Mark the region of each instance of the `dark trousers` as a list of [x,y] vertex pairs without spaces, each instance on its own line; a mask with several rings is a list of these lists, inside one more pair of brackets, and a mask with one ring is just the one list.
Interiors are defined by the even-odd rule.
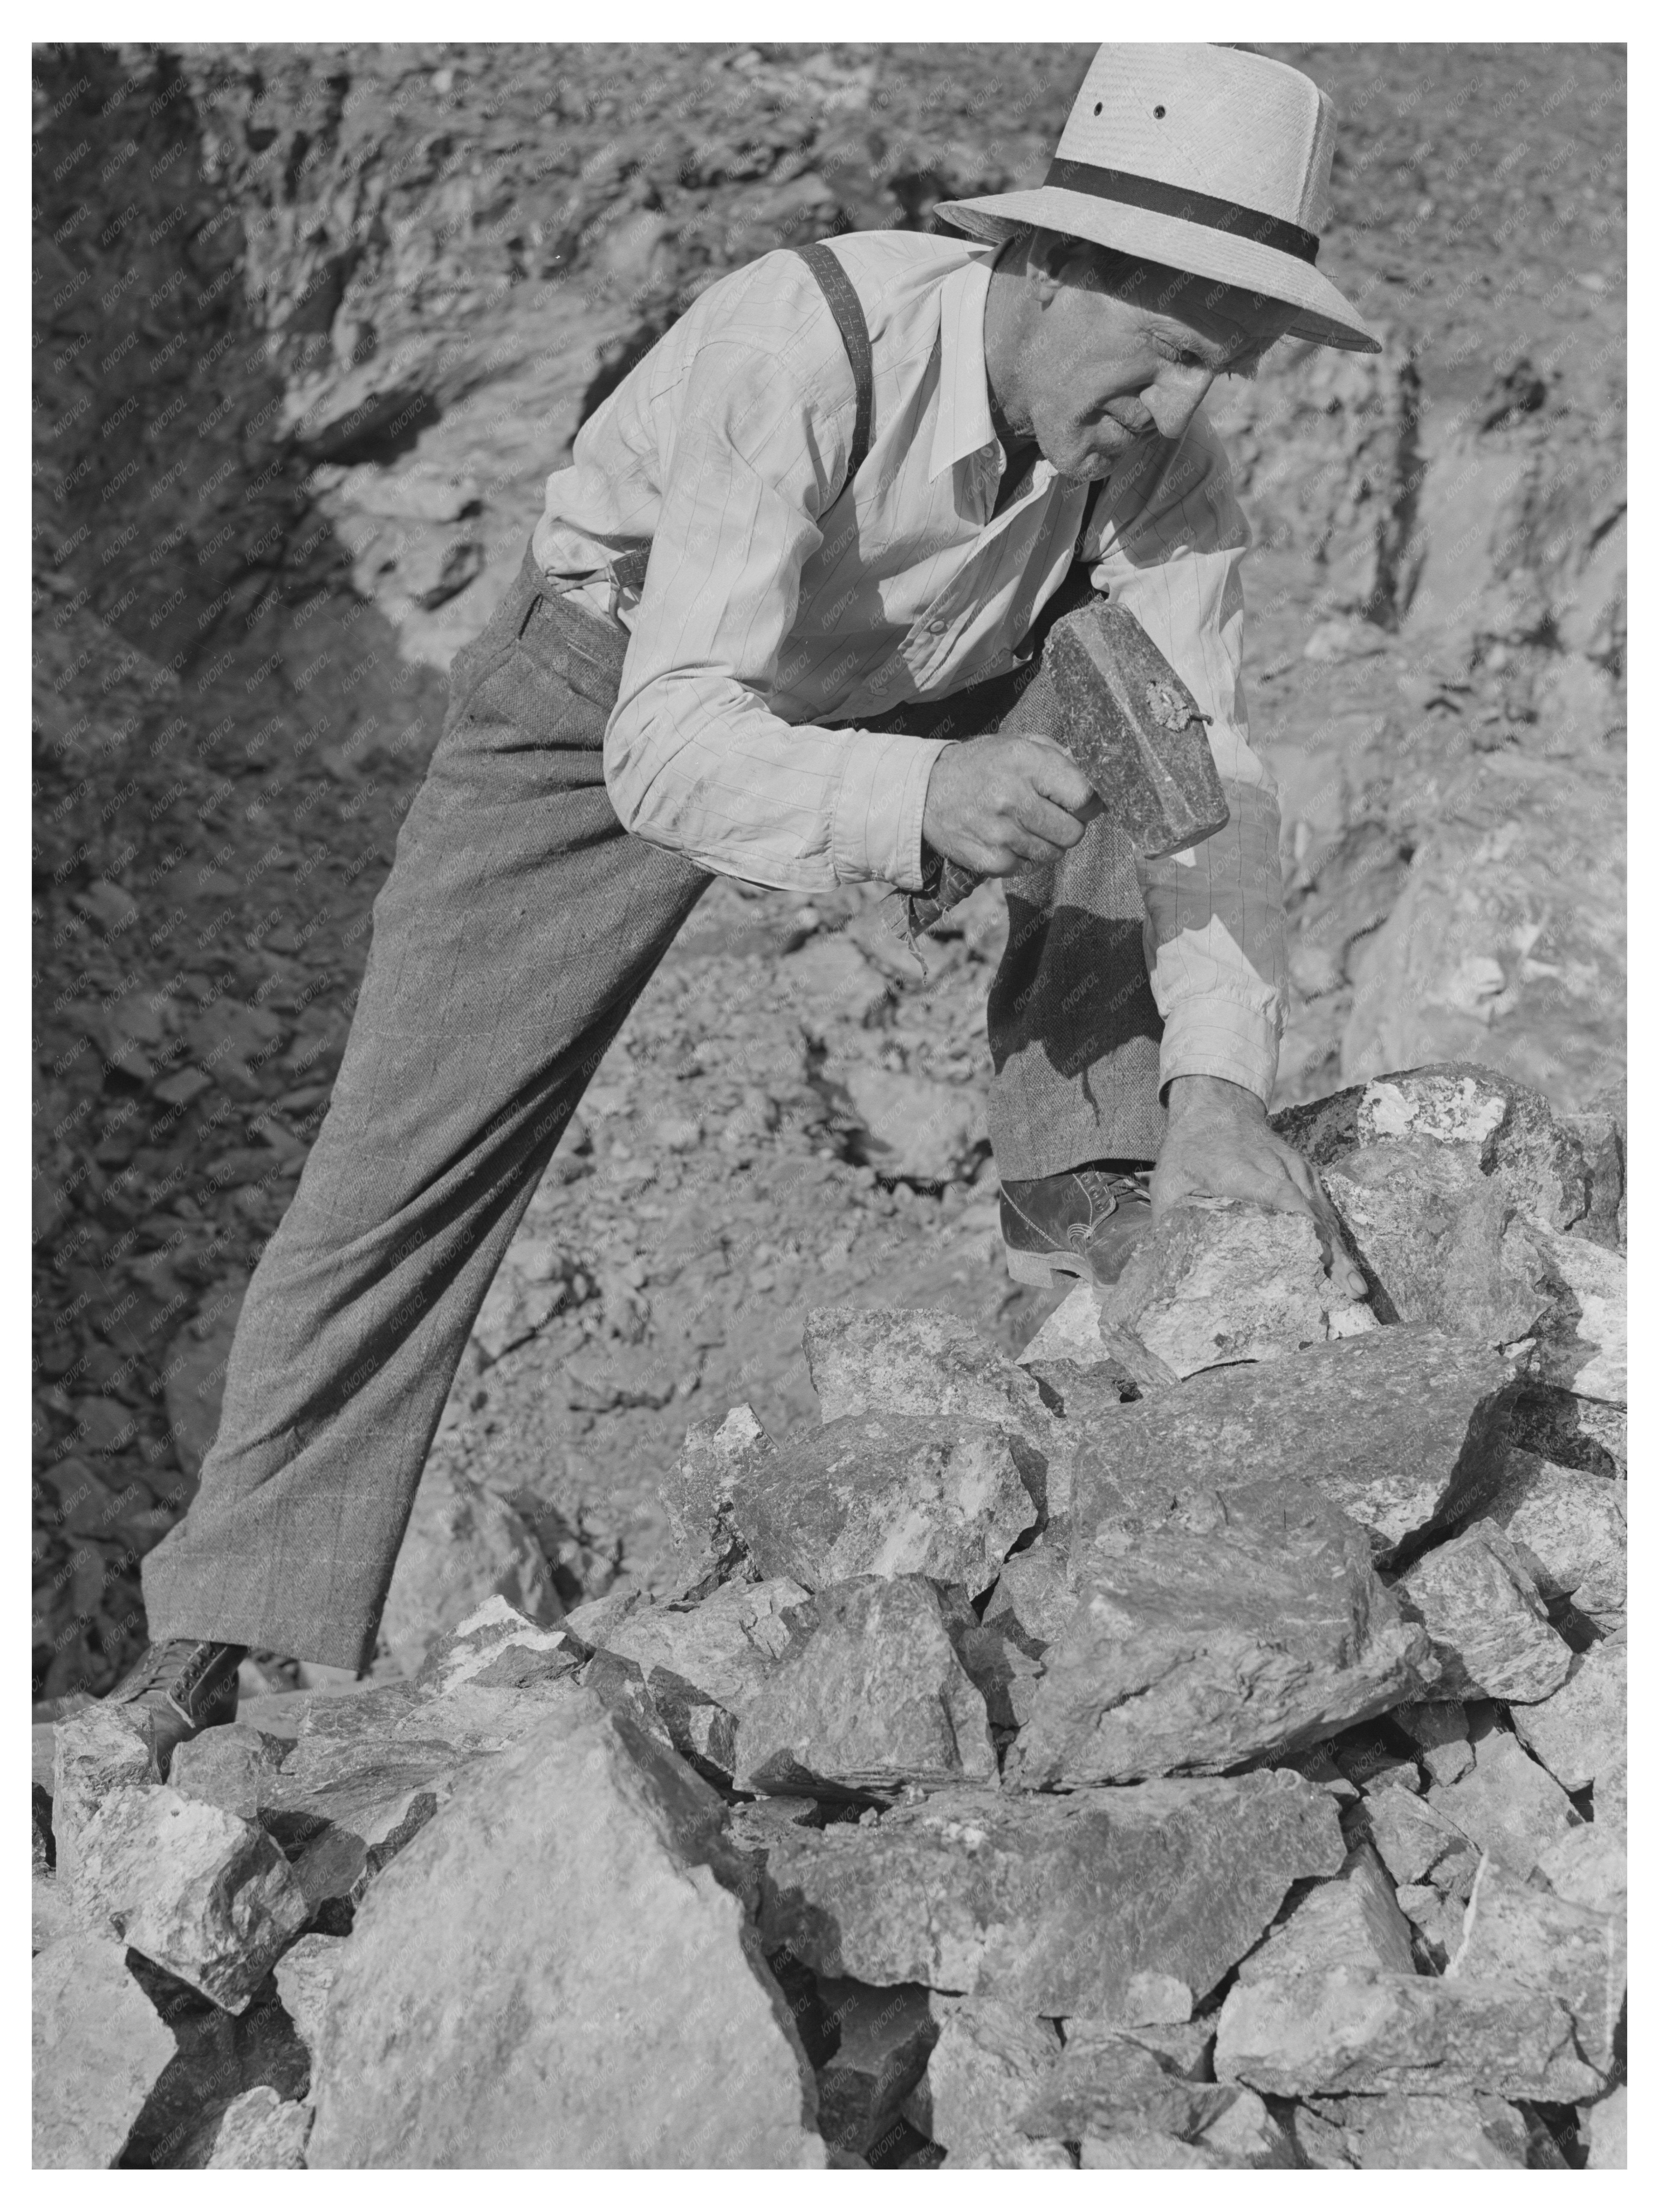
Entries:
[[[420,1474],[471,1327],[514,1231],[590,1077],[711,877],[690,862],[623,832],[605,791],[601,746],[627,644],[626,634],[544,586],[530,557],[483,635],[456,656],[446,728],[400,833],[394,865],[375,902],[370,955],[332,1100],[289,1209],[254,1273],[228,1361],[220,1427],[188,1515],[143,1563],[151,1636],[205,1636],[348,1668],[367,1662]],[[1010,884],[1010,944],[989,994],[992,1141],[1005,1178],[1043,1175],[1101,1157],[1152,1159],[1162,1132],[1157,1088],[1158,1024],[1146,981],[1133,856],[1102,819],[1058,867]],[[945,702],[955,735],[998,726],[1007,698],[988,684]]]

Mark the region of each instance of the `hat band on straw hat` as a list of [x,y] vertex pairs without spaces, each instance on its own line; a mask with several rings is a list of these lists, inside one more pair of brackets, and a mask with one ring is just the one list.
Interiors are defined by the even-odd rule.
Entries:
[[1320,244],[1318,236],[1296,224],[1237,203],[1146,177],[1072,160],[1054,159],[1044,180],[1045,186],[1079,191],[1249,239],[1291,255],[1310,264],[1316,263]]

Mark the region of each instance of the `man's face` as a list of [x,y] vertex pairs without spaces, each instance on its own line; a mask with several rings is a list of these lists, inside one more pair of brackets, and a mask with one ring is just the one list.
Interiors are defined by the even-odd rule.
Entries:
[[1179,438],[1218,375],[1253,373],[1261,356],[1294,319],[1294,310],[1202,280],[1158,270],[1144,270],[1127,297],[1106,291],[1090,261],[1080,255],[1065,265],[1059,280],[1039,281],[1040,309],[1029,325],[1019,359],[1018,404],[1009,418],[1034,434],[1042,453],[1061,473],[1078,477],[1101,477],[1133,443],[1149,435]]

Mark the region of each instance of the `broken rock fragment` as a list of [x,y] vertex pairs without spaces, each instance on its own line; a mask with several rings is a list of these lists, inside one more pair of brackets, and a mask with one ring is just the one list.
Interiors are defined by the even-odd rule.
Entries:
[[702,1595],[731,1576],[747,1573],[747,1553],[731,1517],[733,1486],[740,1475],[767,1458],[773,1449],[751,1407],[745,1404],[732,1408],[720,1422],[693,1425],[659,1492],[675,1552],[666,1566],[673,1595]]
[[1512,1445],[1505,1459],[1502,1482],[1486,1510],[1487,1517],[1504,1530],[1520,1553],[1540,1592],[1547,1599],[1571,1596],[1576,1609],[1604,1627],[1624,1620],[1627,1601],[1625,1482],[1566,1466]]
[[891,1792],[909,1782],[929,1785],[994,1779],[997,1770],[984,1699],[962,1665],[952,1640],[977,1626],[967,1606],[943,1599],[933,1584],[918,1575],[886,1579],[872,1576],[826,1587],[790,1616],[799,1644],[744,1705],[738,1718],[735,1781],[740,1790],[787,1794]]
[[218,2124],[206,2165],[210,2170],[298,2170],[305,2167],[305,2148],[314,2116],[310,2104],[281,2100],[269,2086],[258,2086],[243,2093],[228,2106]]
[[818,1972],[879,1984],[920,1981],[936,1990],[1000,1997],[1022,2011],[1119,2024],[1182,2017],[1258,1938],[1295,1880],[1336,1871],[1345,1856],[1334,1806],[1325,1794],[1290,1772],[1259,1772],[1231,1779],[1164,1780],[1127,1789],[1049,1797],[952,1789],[884,1813],[874,1825],[793,1830],[771,1850],[763,1885],[763,1927],[769,1948],[787,1946]]
[[1216,2051],[1216,2072],[1221,2081],[1241,2080],[1269,2095],[1492,2093],[1560,2102],[1594,2094],[1601,2078],[1578,2052],[1571,2014],[1557,1999],[1510,1980],[1447,1979],[1394,1973],[1371,1967],[1340,1966],[1236,1985],[1223,2008]]
[[1107,1528],[1073,1568],[1077,1601],[1066,1628],[1047,1651],[1027,1725],[1005,1771],[1026,1789],[1133,1780],[1162,1773],[1221,1771],[1254,1757],[1294,1749],[1421,1692],[1429,1661],[1427,1641],[1376,1580],[1366,1533],[1304,1484],[1280,1480],[1186,1494],[1172,1513],[1133,1532]]
[[1051,2021],[1040,2018],[1000,1999],[990,1997],[933,1998],[933,2008],[941,2022],[924,2080],[905,2106],[906,2117],[948,2153],[946,2164],[957,2168],[987,2167],[1020,2139],[1015,2124],[1061,2055],[1060,2038]]
[[1125,1406],[1080,1442],[1073,1470],[1073,1521],[1083,1534],[1129,1507],[1148,1511],[1192,1486],[1196,1468],[1215,1489],[1278,1480],[1303,1482],[1369,1531],[1376,1561],[1384,1565],[1403,1542],[1480,1509],[1495,1485],[1504,1460],[1504,1419],[1517,1387],[1511,1370],[1496,1353],[1454,1336],[1426,1328],[1394,1327],[1312,1348],[1291,1358],[1200,1374],[1159,1399]]
[[1474,1766],[1474,1753],[1469,1744],[1468,1720],[1462,1705],[1453,1698],[1405,1705],[1396,1710],[1393,1719],[1413,1740],[1421,1763],[1433,1781],[1449,1784],[1456,1780]]
[[1622,1642],[1603,1641],[1574,1660],[1567,1680],[1543,1702],[1516,1707],[1511,1717],[1516,1735],[1527,1748],[1565,1790],[1572,1793],[1594,1784],[1601,1774],[1612,1771],[1626,1755],[1626,1649]]
[[1467,1897],[1473,1881],[1479,1850],[1453,1820],[1437,1808],[1400,1789],[1389,1789],[1365,1799],[1364,1829],[1396,1886],[1419,1886],[1428,1881],[1441,1893]]
[[1578,1817],[1565,1793],[1545,1769],[1528,1755],[1515,1735],[1494,1727],[1474,1739],[1474,1770],[1453,1784],[1434,1786],[1426,1796],[1429,1808],[1453,1824],[1477,1850],[1498,1856],[1522,1878],[1531,1871],[1543,1850],[1577,1824]]
[[114,2164],[150,2091],[175,2054],[174,2039],[126,1967],[120,1942],[79,1933],[50,1942],[35,1955],[33,1966],[33,2166],[37,2169],[107,2168]]
[[52,1798],[52,1822],[58,1884],[71,1904],[75,1898],[82,1832],[114,1788],[160,1782],[159,1767],[141,1708],[101,1702],[91,1705],[56,1724]]
[[284,1947],[303,1928],[310,1911],[300,1884],[277,1846],[260,1828],[211,1804],[185,1797],[169,1787],[123,1784],[112,1789],[82,1832],[76,1891],[77,1911],[228,2011],[241,2012]]
[[279,1959],[274,1972],[278,1995],[294,2027],[315,2062],[320,2050],[323,2027],[330,1992],[344,1956],[345,1939],[319,1933],[304,1936]]
[[1483,1859],[1466,1911],[1462,1939],[1446,1967],[1449,1979],[1508,1980],[1556,1998],[1573,2021],[1580,2051],[1604,2075],[1612,2072],[1615,2034],[1625,1996],[1625,1941],[1623,1910],[1604,1910],[1569,1902],[1540,1883],[1523,1881],[1498,1859]]
[[1283,1358],[1316,1344],[1372,1329],[1378,1324],[1369,1307],[1349,1299],[1332,1284],[1315,1223],[1306,1216],[1276,1212],[1237,1202],[1192,1201],[1171,1210],[1161,1224],[1140,1240],[1118,1279],[1101,1293],[1100,1317],[1108,1328],[1130,1334],[1177,1378],[1231,1363]]
[[732,1517],[763,1576],[789,1576],[810,1589],[864,1575],[924,1575],[979,1595],[994,1583],[1009,1550],[1038,1517],[1005,1430],[976,1420],[883,1413],[844,1417],[744,1466],[733,1480]]
[[1127,2038],[1099,2039],[1062,2054],[1018,2120],[1023,2133],[1067,2142],[1121,2133],[1164,2135],[1193,2141],[1235,2100],[1236,2091],[1218,2084],[1194,2084],[1165,2065],[1156,2053]]
[[1449,1697],[1535,1700],[1547,1698],[1565,1682],[1573,1659],[1571,1649],[1553,1628],[1522,1558],[1512,1542],[1490,1522],[1482,1519],[1449,1542],[1427,1552],[1401,1579],[1395,1589],[1408,1613],[1425,1626],[1439,1669],[1437,1686]]
[[1297,2143],[1308,2164],[1316,2166],[1375,2170],[1429,2169],[1522,2171],[1526,2166],[1527,2130],[1514,2106],[1500,2097],[1475,2092],[1459,2095],[1412,2094],[1321,2097],[1297,2109],[1294,2125]]
[[377,1883],[360,1912],[329,2004],[309,2164],[313,2167],[799,2167],[824,2164],[811,2077],[779,1990],[745,1938],[743,1909],[724,1884],[743,1880],[743,1867],[721,1840],[722,1802],[685,1765],[576,1692],[521,1743],[475,1776]]
[[1409,1925],[1395,1900],[1394,1888],[1372,1844],[1362,1840],[1333,1878],[1313,1883],[1293,1904],[1261,1946],[1243,1960],[1239,1971],[1240,1984],[1275,1978],[1345,1964],[1364,1964],[1406,1974],[1415,1971]]

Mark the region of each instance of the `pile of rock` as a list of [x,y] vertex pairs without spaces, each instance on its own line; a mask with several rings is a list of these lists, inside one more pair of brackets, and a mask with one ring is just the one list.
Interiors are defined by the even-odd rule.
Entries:
[[1555,1118],[1534,1096],[1460,1066],[1383,1079],[1293,1115],[1289,1132],[1321,1165],[1374,1291],[1368,1308],[1334,1304],[1308,1226],[1234,1207],[1183,1209],[1145,1243],[1116,1287],[1070,1297],[1016,1364],[933,1310],[819,1310],[805,1337],[823,1425],[773,1443],[745,1407],[692,1434],[663,1492],[676,1546],[665,1598],[619,1590],[543,1627],[494,1596],[436,1646],[415,1677],[347,1696],[265,1698],[178,1753],[165,1780],[129,1716],[99,1707],[59,1724],[36,1808],[37,2161],[50,2164],[320,2166],[1490,2167],[1622,2164],[1626,1771],[1621,1148],[1617,1129]]

